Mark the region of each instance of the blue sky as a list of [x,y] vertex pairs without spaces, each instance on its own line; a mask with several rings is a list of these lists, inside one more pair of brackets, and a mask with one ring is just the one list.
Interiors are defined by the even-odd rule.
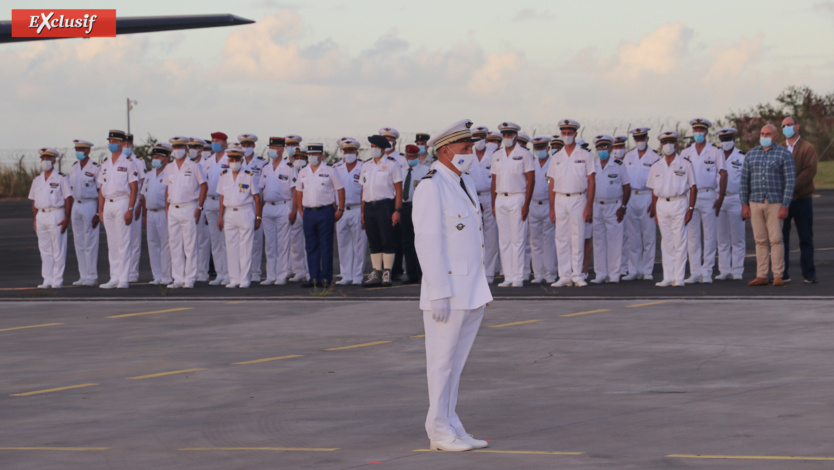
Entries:
[[[263,136],[298,133],[308,141],[331,141],[346,134],[362,139],[384,126],[393,126],[406,135],[443,128],[449,123],[466,117],[491,128],[504,119],[516,121],[531,135],[553,132],[557,119],[571,117],[585,124],[585,138],[600,132],[622,132],[627,125],[673,126],[697,116],[718,119],[731,111],[771,100],[788,85],[806,85],[826,94],[834,81],[834,0],[767,2],[742,0],[686,2],[592,0],[581,2],[527,1],[445,1],[397,2],[376,0],[288,2],[257,0],[236,2],[148,0],[140,2],[40,0],[38,8],[116,8],[120,17],[230,12],[259,22],[251,26],[0,46],[5,73],[0,78],[0,99],[5,104],[0,149],[66,146],[75,136],[101,143],[109,128],[125,128],[124,100],[128,96],[139,101],[132,115],[133,132],[167,138],[179,134],[203,136],[220,129],[233,136],[248,131]],[[31,8],[31,1],[0,1],[3,19],[10,18],[12,8]]]

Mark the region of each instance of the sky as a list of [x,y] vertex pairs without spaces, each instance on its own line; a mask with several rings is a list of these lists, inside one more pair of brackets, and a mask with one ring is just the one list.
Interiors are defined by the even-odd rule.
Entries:
[[[83,138],[103,146],[109,128],[126,129],[126,98],[138,101],[131,114],[131,131],[139,138],[151,134],[164,140],[176,134],[204,137],[219,129],[234,137],[247,131],[262,137],[261,148],[269,135],[301,134],[306,142],[333,142],[344,135],[364,139],[386,125],[398,129],[407,141],[417,132],[435,132],[464,117],[491,128],[506,120],[518,122],[529,135],[553,134],[559,119],[572,118],[583,124],[583,136],[588,140],[600,132],[624,134],[628,126],[650,125],[655,131],[702,116],[716,121],[732,111],[771,101],[789,85],[807,85],[819,93],[830,93],[834,79],[834,0],[767,2],[748,0],[690,2],[590,0],[581,2],[518,0],[513,2],[436,0],[406,2],[371,0],[314,0],[296,3],[271,0],[92,1],[38,0],[37,8],[116,8],[118,17],[218,13],[230,13],[257,21],[252,25],[198,30],[0,45],[1,152],[45,146],[70,147],[72,138]],[[34,7],[30,1],[0,0],[0,19],[11,19],[11,9]]]

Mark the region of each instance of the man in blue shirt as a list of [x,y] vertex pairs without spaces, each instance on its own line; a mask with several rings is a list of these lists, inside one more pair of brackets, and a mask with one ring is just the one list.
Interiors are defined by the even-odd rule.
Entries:
[[[784,260],[784,248],[782,234],[782,225],[793,197],[796,176],[793,156],[786,148],[775,144],[774,140],[778,137],[778,130],[773,124],[767,124],[762,129],[760,135],[760,145],[747,152],[743,166],[741,180],[742,218],[750,218],[756,244],[757,276],[749,285],[754,286],[768,285],[768,270],[773,270],[773,286],[783,286]],[[771,247],[768,254],[768,242]],[[770,255],[770,267],[767,263]]]

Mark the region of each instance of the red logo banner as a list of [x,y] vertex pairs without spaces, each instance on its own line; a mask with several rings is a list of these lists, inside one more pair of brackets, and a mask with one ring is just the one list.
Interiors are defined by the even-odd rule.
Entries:
[[12,37],[33,37],[56,38],[85,37],[116,37],[116,9],[58,9],[54,10],[44,9],[12,9]]

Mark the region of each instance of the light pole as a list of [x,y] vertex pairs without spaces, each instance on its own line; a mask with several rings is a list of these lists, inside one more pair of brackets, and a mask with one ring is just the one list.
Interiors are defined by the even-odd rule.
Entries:
[[127,98],[126,102],[127,110],[127,132],[130,133],[130,112],[133,108],[133,104],[134,105],[138,104],[138,101]]

